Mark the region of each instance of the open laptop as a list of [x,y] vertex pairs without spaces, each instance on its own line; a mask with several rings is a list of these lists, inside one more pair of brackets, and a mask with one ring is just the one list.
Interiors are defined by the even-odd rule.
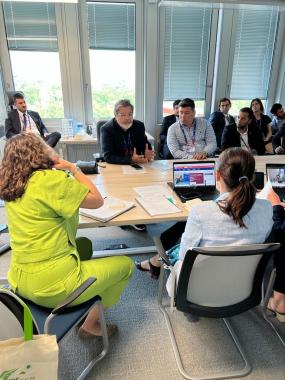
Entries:
[[270,181],[272,186],[273,190],[277,193],[281,200],[285,200],[285,164],[266,164],[266,172],[268,181]]
[[217,197],[219,193],[216,189],[215,168],[215,161],[196,161],[194,162],[173,162],[173,182],[168,184],[178,195],[182,202],[184,202],[190,199],[199,198],[203,200],[209,200],[213,199]]

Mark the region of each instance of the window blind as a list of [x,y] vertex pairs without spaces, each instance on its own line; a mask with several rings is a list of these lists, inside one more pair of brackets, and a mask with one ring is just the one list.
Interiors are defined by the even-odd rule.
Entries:
[[56,25],[54,4],[50,3],[18,2],[7,1],[9,2],[3,2],[3,6],[8,46],[10,50],[39,51],[58,51]]
[[265,10],[240,10],[238,15],[234,57],[231,90],[230,98],[235,99],[251,99],[257,97],[263,99],[267,99],[267,93],[270,77],[272,60],[274,51],[274,47],[278,18],[278,11],[272,7],[271,11]]
[[188,97],[198,100],[206,99],[205,98],[209,42],[210,35],[211,15],[211,8],[183,7],[165,7],[165,30],[164,53],[164,100],[170,100]]
[[126,50],[135,50],[135,4],[117,3],[111,3],[87,2],[88,20],[89,48],[92,49]]

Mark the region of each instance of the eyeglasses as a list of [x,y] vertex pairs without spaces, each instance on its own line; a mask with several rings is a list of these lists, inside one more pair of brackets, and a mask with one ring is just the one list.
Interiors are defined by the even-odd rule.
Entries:
[[116,115],[123,118],[132,117],[133,117],[133,113],[127,114],[123,114],[119,113]]

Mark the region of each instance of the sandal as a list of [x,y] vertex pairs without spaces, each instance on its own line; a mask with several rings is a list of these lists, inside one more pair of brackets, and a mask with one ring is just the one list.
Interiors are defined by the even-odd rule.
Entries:
[[149,263],[150,269],[149,271],[151,275],[151,279],[152,278],[157,280],[159,278],[160,274],[160,272],[161,268],[153,265],[149,259]]
[[[102,337],[102,334],[98,334],[92,333],[80,327],[78,331],[78,337],[84,340],[93,338],[98,337]],[[118,333],[118,326],[114,324],[107,324],[107,333],[109,338]]]
[[149,273],[150,269],[143,268],[141,264],[142,263],[136,260],[135,263],[136,268],[141,271],[148,271]]
[[267,310],[268,310],[274,314],[277,318],[279,322],[285,322],[285,313],[283,313],[277,312],[275,308],[273,306],[272,308],[271,302],[272,304],[272,299],[271,297],[267,306]]

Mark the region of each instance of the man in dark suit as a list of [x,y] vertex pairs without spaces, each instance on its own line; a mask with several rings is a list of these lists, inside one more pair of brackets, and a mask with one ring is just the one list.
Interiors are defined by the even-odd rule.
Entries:
[[114,109],[114,115],[115,117],[102,126],[100,133],[100,141],[104,158],[106,162],[114,164],[126,165],[135,164],[142,164],[150,162],[154,158],[154,153],[145,133],[145,127],[142,122],[133,118],[133,106],[129,100],[123,99],[116,102]]
[[164,117],[162,122],[160,136],[160,156],[165,159],[173,159],[173,157],[169,150],[168,146],[167,145],[167,136],[168,130],[170,126],[178,121],[179,117],[179,107],[180,99],[178,99],[173,102],[173,114],[168,116]]
[[58,132],[49,133],[42,120],[39,114],[33,111],[27,110],[27,106],[24,94],[19,92],[14,95],[14,105],[17,109],[14,109],[8,113],[8,117],[5,121],[5,134],[7,139],[22,132],[34,133],[40,135],[50,147],[55,147],[62,135]]
[[225,126],[235,123],[234,117],[230,115],[229,112],[231,105],[231,101],[227,98],[223,98],[219,100],[219,111],[215,111],[210,115],[209,122],[212,126],[214,130],[216,137],[217,141],[218,151],[222,150],[221,149],[221,140],[223,131]]
[[254,126],[251,122],[253,118],[253,112],[250,107],[245,107],[240,109],[237,120],[237,124],[233,123],[226,126],[225,127],[222,135],[221,144],[222,151],[230,147],[240,147],[247,150],[252,152],[254,154],[263,155],[265,152],[265,148],[262,136],[260,130]]

